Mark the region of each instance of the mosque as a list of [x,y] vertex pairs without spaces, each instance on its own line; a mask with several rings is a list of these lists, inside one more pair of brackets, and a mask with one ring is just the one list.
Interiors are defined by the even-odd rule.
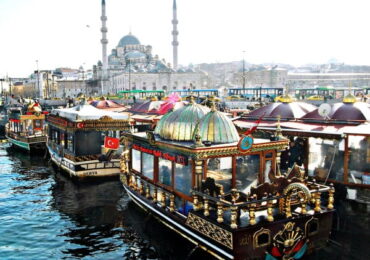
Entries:
[[102,14],[101,16],[102,26],[101,30],[102,34],[102,59],[94,68],[95,77],[100,80],[102,85],[101,90],[102,94],[109,93],[116,93],[123,90],[162,90],[206,88],[210,85],[208,74],[193,67],[184,67],[178,66],[178,42],[177,38],[178,34],[177,26],[178,22],[177,17],[177,7],[176,0],[173,0],[173,17],[172,22],[173,28],[172,33],[173,61],[172,66],[170,63],[166,63],[164,59],[160,59],[157,55],[152,55],[152,46],[141,44],[138,38],[130,32],[119,40],[118,45],[111,52],[109,56],[107,54],[107,29],[106,25],[107,17],[105,13],[106,3],[102,0]]

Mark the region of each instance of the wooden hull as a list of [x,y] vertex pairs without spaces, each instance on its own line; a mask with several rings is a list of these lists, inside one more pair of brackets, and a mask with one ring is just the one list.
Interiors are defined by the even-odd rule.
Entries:
[[[86,161],[80,162],[75,162],[61,156],[56,152],[49,147],[51,146],[47,146],[51,159],[51,160],[56,166],[68,174],[70,177],[78,179],[90,179],[107,178],[111,178],[113,177],[118,178],[120,172],[119,165],[119,160],[113,160],[110,162],[100,162],[97,160]],[[83,169],[84,165],[98,166],[96,167],[85,167],[89,169]],[[107,166],[108,163],[111,166]]]
[[46,141],[46,136],[44,141],[31,142],[27,142],[19,140],[12,138],[7,135],[6,137],[10,143],[11,143],[18,148],[29,152],[33,150],[41,150],[45,149]]
[[[127,185],[123,185],[127,193],[130,197],[138,206],[154,215],[163,224],[217,258],[222,259],[265,259],[268,253],[271,249],[275,238],[287,225],[291,225],[300,230],[304,233],[305,249],[303,253],[306,255],[310,253],[315,249],[325,246],[329,236],[331,228],[333,211],[327,211],[323,213],[317,213],[313,215],[298,215],[291,218],[285,218],[272,222],[264,222],[254,225],[248,225],[244,228],[233,229],[225,227],[221,227],[216,221],[212,221],[204,217],[202,211],[195,211],[191,210],[187,216],[181,214],[177,212],[171,212],[166,208],[161,207],[159,203],[155,203],[131,188]],[[266,231],[270,233],[268,244],[261,246],[256,246],[256,234]],[[313,220],[317,222],[318,230],[310,233],[306,226]],[[294,260],[299,258],[290,258]]]

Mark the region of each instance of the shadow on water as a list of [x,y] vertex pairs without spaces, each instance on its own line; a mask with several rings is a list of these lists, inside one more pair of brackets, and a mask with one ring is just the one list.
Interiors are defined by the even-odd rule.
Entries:
[[154,247],[158,254],[160,259],[167,260],[187,260],[194,259],[211,260],[215,259],[201,249],[195,249],[195,246],[183,237],[169,229],[150,214],[138,207],[134,202],[130,201],[124,211],[124,214],[126,218],[126,224],[130,225],[139,235],[149,241],[152,246]]
[[51,206],[60,212],[66,218],[73,222],[71,226],[66,228],[60,236],[64,236],[67,244],[72,246],[68,246],[62,251],[66,256],[81,257],[115,251],[119,251],[123,244],[120,238],[125,232],[123,225],[123,218],[121,213],[117,207],[117,203],[123,195],[121,186],[118,181],[114,181],[87,183],[78,183],[70,179],[59,173],[55,173],[55,184],[51,187],[52,199]]

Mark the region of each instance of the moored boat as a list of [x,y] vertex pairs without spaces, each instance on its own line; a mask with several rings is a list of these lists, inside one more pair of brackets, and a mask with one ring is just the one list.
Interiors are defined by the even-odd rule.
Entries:
[[16,147],[28,151],[36,150],[45,149],[45,146],[47,137],[45,131],[45,112],[43,112],[39,103],[35,102],[28,105],[26,107],[20,106],[8,107],[8,122],[5,127],[5,134],[8,141]]
[[53,163],[71,176],[79,179],[103,177],[118,177],[119,173],[119,158],[120,150],[119,141],[122,131],[130,130],[129,119],[127,115],[101,110],[87,104],[81,104],[71,108],[53,110],[47,118],[48,126],[48,140],[47,147]]
[[[136,204],[153,215],[161,222],[193,243],[220,259],[298,259],[318,248],[325,246],[331,229],[333,211],[333,199],[334,189],[307,179],[303,172],[295,166],[287,175],[281,175],[279,169],[280,151],[287,147],[288,141],[277,132],[274,140],[255,139],[250,135],[245,135],[240,138],[232,122],[222,113],[216,111],[214,105],[211,110],[191,102],[189,105],[169,113],[160,120],[154,132],[138,133],[127,133],[124,141],[125,149],[121,156],[121,180],[127,193]],[[327,203],[323,204],[323,198],[327,199]]]

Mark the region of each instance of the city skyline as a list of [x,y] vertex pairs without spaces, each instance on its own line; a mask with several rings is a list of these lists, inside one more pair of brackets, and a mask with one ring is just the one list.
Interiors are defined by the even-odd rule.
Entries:
[[[370,56],[366,49],[370,44],[370,38],[366,33],[366,26],[370,21],[366,14],[368,5],[366,1],[293,1],[289,0],[279,1],[265,0],[257,1],[235,0],[231,1],[221,0],[213,1],[177,0],[179,42],[178,59],[180,65],[235,61],[243,59],[243,50],[246,62],[255,63],[275,62],[296,65],[311,63],[324,63],[333,58],[349,64],[370,65]],[[0,30],[3,34],[0,51],[0,76],[26,77],[39,67],[39,69],[53,69],[57,67],[68,67],[89,69],[101,59],[100,28],[101,0],[81,0],[77,1],[67,0],[0,0]],[[154,54],[158,54],[160,58],[172,63],[172,23],[172,0],[140,0],[130,1],[106,0],[107,9],[108,51],[116,47],[120,39],[131,31],[144,45],[152,45]]]

